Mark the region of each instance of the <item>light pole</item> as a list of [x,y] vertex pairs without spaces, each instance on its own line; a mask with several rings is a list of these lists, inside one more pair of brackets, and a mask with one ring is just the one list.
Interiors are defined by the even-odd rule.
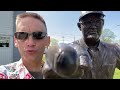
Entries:
[[74,42],[75,40],[75,35],[74,37]]
[[64,36],[62,37],[63,39],[63,44],[64,42]]

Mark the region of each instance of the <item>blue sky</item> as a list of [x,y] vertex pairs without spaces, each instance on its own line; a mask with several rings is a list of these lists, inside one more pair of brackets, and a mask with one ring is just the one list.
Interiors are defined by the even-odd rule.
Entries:
[[[39,14],[45,19],[47,26],[49,36],[51,36],[51,38],[55,38],[59,40],[60,42],[64,42],[63,41],[67,43],[70,42],[71,42],[80,38],[82,35],[77,26],[77,23],[80,16],[80,11],[29,11],[32,12],[37,12]],[[116,39],[120,39],[120,25],[119,27],[120,23],[120,11],[103,11],[106,16],[105,17],[105,24],[103,29],[109,29],[114,32],[117,37]]]

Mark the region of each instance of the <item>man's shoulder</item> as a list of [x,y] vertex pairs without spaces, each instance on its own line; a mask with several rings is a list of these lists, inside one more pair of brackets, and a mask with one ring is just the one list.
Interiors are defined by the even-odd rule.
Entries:
[[83,41],[82,37],[81,39],[76,40],[71,43],[75,44],[79,44],[80,45]]
[[71,42],[74,44],[80,44],[80,40],[75,40],[77,41]]
[[18,62],[19,61],[15,62],[3,65],[0,65],[0,79],[8,79],[8,77],[10,73],[14,73],[17,68],[17,64]]
[[73,42],[72,43],[77,46],[84,47],[85,46],[86,48],[86,45],[83,39],[83,38],[80,39]]
[[7,79],[7,68],[6,70],[5,65],[0,65],[0,79]]
[[120,47],[120,45],[117,43],[110,43],[101,41],[101,43],[104,47],[113,48]]
[[0,72],[13,71],[15,70],[16,66],[18,61],[16,62],[15,62],[3,65],[0,65]]

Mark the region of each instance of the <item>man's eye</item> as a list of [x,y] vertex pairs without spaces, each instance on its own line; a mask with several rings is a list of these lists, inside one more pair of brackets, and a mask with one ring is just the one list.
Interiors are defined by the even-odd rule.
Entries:
[[86,25],[91,24],[91,22],[89,21],[83,23]]
[[93,22],[89,21],[86,23],[90,23],[89,24]]

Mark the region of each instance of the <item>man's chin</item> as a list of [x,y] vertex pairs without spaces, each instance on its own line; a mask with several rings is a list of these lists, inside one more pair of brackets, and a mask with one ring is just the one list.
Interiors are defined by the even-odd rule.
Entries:
[[98,40],[98,37],[95,35],[88,35],[90,36],[86,37],[86,40],[94,41]]
[[89,35],[85,38],[92,39],[98,39],[99,37],[99,35],[93,34]]
[[97,39],[93,37],[90,37],[86,38],[86,40],[95,40]]
[[88,35],[87,37],[88,39],[92,39],[93,37],[93,39],[98,37],[95,35]]

